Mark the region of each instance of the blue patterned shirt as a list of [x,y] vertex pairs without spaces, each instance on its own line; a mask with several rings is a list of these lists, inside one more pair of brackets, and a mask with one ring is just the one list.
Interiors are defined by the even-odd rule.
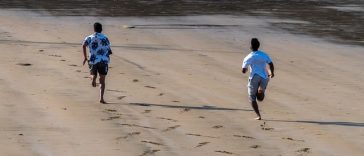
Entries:
[[88,46],[90,54],[89,60],[89,64],[95,64],[101,62],[108,64],[110,60],[109,57],[109,56],[111,53],[110,43],[107,37],[102,33],[97,33],[97,32],[85,38],[83,45],[84,45]]

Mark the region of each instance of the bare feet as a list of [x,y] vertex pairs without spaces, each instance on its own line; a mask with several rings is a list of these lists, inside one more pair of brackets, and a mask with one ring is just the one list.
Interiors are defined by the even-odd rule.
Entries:
[[108,103],[104,100],[100,100],[100,103],[105,104],[106,104]]
[[256,120],[261,120],[261,117],[259,115],[257,118],[253,118]]

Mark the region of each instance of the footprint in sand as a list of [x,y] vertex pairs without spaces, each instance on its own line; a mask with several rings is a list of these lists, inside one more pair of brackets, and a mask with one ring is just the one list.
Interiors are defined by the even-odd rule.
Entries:
[[174,122],[177,122],[177,120],[163,117],[158,117],[158,119],[166,120]]
[[304,140],[299,140],[288,137],[287,138],[283,138],[281,139],[287,140],[300,142],[304,142]]
[[205,117],[203,116],[199,116],[200,119],[205,119]]
[[156,129],[156,128],[144,126],[133,124],[119,124],[122,126],[135,127],[143,128],[148,129]]
[[250,139],[256,139],[254,137],[246,136],[238,135],[234,135],[232,136],[241,138]]
[[31,66],[33,64],[27,63],[19,63],[16,65],[25,66]]
[[217,125],[212,127],[212,128],[216,129],[223,128],[223,126],[221,125]]
[[181,101],[175,100],[171,102],[178,103]]
[[61,55],[52,54],[50,55],[47,56],[58,57],[63,57]]
[[159,143],[151,141],[146,141],[144,140],[140,142],[156,145],[159,146],[165,146],[161,143]]
[[200,143],[196,146],[193,148],[198,148],[206,145],[210,143],[211,142],[202,142]]
[[302,153],[310,153],[311,149],[309,148],[303,148],[298,150],[295,152]]
[[133,82],[139,82],[139,80],[138,79],[134,79]]
[[75,71],[80,73],[81,71],[82,70],[77,70]]
[[119,100],[121,100],[127,96],[120,96],[116,98]]
[[164,94],[165,93],[161,93],[157,96],[163,96]]
[[150,86],[148,85],[143,87],[154,89],[156,89],[156,87]]
[[234,154],[232,152],[224,151],[218,151],[220,150],[214,152],[221,153],[230,155]]
[[206,136],[198,134],[187,133],[186,135],[193,136],[203,137],[210,138],[217,138],[219,137],[210,136]]
[[45,50],[41,49],[37,51],[42,52]]
[[266,126],[266,122],[264,122],[264,123],[260,125],[262,130],[269,131],[270,131],[274,130],[274,128],[268,127]]
[[161,132],[165,132],[176,129],[177,128],[182,126],[179,125],[174,125],[176,126],[169,127],[166,129]]
[[184,112],[188,112],[192,109],[188,108],[185,108],[181,111]]
[[144,152],[144,153],[139,155],[139,156],[143,156],[152,155],[157,152],[161,150],[147,150],[145,151]]
[[123,92],[123,91],[111,89],[107,89],[107,91],[114,92],[119,92],[119,93]]
[[106,119],[101,119],[102,121],[111,120],[120,119],[120,116],[114,116],[110,117]]
[[125,136],[124,137],[120,137],[116,138],[116,140],[125,139],[126,139],[133,136],[139,135],[142,133],[138,132],[132,132],[130,133],[129,133]]
[[152,111],[150,110],[144,110],[143,114],[144,113],[150,113]]
[[117,112],[117,110],[113,109],[105,109],[105,111],[112,112]]
[[262,147],[259,145],[253,145],[249,147],[252,148],[256,149]]
[[78,67],[78,65],[74,64],[70,64],[67,66]]

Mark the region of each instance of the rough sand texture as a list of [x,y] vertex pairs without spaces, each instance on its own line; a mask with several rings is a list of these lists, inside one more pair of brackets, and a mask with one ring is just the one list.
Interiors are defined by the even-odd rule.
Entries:
[[[119,155],[143,156],[154,155],[161,156],[244,155],[345,155],[358,156],[364,154],[364,97],[363,48],[329,43],[319,39],[289,34],[279,30],[271,30],[270,23],[279,19],[256,19],[247,17],[217,16],[125,18],[64,17],[41,16],[28,12],[2,11],[0,13],[0,142],[1,155],[83,156],[98,155],[114,156]],[[276,76],[269,84],[265,101],[260,104],[264,121],[252,120],[255,116],[248,102],[246,85],[248,75],[241,75],[241,64],[243,57],[249,53],[249,42],[251,37],[259,37],[262,43],[262,49],[271,55],[276,65]],[[98,104],[98,89],[92,88],[89,80],[87,67],[82,65],[81,43],[85,36],[92,32],[92,24],[95,20],[103,23],[105,32],[112,42],[113,53],[107,83],[106,99],[110,104],[104,105]],[[135,28],[127,29],[124,25],[131,25]]]

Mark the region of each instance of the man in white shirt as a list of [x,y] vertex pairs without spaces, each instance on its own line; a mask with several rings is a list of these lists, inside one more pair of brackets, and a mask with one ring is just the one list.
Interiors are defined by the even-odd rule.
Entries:
[[[250,72],[248,87],[249,101],[250,101],[253,108],[258,117],[254,119],[261,120],[261,116],[259,110],[258,105],[256,100],[261,101],[263,101],[264,97],[264,93],[268,83],[269,79],[274,77],[274,67],[273,63],[271,59],[267,54],[262,51],[259,51],[260,44],[257,38],[252,38],[251,43],[251,48],[252,52],[245,57],[243,61],[242,68],[242,73],[246,73],[248,69],[247,69],[249,66]],[[270,75],[269,75],[266,67],[268,63],[270,70]]]
[[[96,84],[97,74],[99,74],[100,78],[99,77],[100,87],[100,103],[106,104],[104,103],[106,103],[104,99],[105,83],[105,78],[108,72],[108,64],[110,60],[109,55],[113,53],[112,52],[110,47],[110,43],[107,37],[102,33],[102,25],[99,23],[95,23],[94,26],[94,30],[95,32],[91,35],[86,37],[83,43],[83,52],[84,58],[83,65],[88,61],[89,66],[90,70],[90,74],[92,77],[92,86],[96,88]],[[90,58],[88,59],[86,51],[87,46],[89,48]]]

